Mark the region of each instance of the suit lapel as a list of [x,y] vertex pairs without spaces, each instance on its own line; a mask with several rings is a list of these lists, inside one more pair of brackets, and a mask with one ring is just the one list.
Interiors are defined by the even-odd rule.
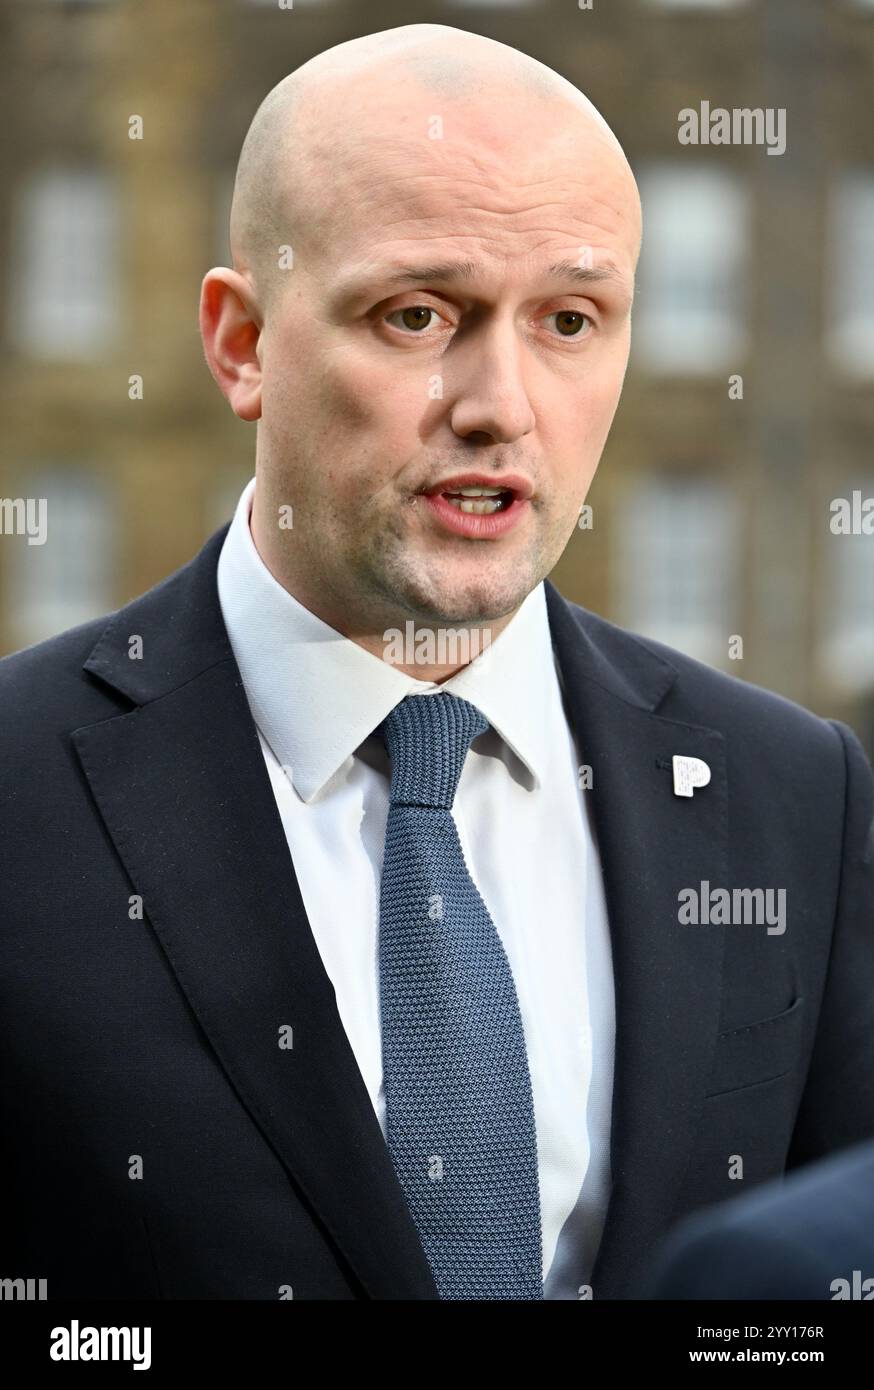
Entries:
[[[134,703],[127,713],[75,731],[73,741],[110,836],[192,1010],[241,1101],[368,1295],[377,1298],[437,1298],[436,1289],[337,1009],[336,999],[312,935],[240,676],[225,632],[215,585],[215,568],[227,526],[213,537],[191,564],[114,616],[85,667]],[[131,635],[142,637],[142,660],[128,658]],[[292,1029],[291,1049],[278,1046],[282,1028]]]
[[[637,1261],[670,1221],[693,1145],[719,1022],[723,931],[678,923],[678,892],[707,880],[716,887],[727,884],[726,806],[727,798],[723,737],[717,730],[665,719],[654,712],[675,680],[675,670],[641,643],[579,609],[573,609],[547,581],[547,601],[551,630],[582,762],[592,767],[591,803],[601,859],[612,946],[616,1004],[616,1043],[611,1141],[612,1192],[592,1281],[594,1297],[617,1297],[636,1272]],[[674,795],[671,760],[674,753],[703,759],[711,770],[711,783],[687,798]]]

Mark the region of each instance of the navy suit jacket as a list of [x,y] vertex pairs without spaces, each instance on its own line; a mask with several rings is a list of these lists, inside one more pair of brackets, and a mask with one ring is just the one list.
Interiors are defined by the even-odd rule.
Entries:
[[[47,1277],[49,1297],[215,1298],[434,1299],[437,1293],[312,935],[216,591],[216,563],[227,525],[183,568],[122,609],[0,660],[0,1166],[5,1200],[1,1252],[4,1277]],[[874,1133],[874,869],[871,770],[852,731],[617,627],[572,604],[546,582],[549,623],[583,760],[593,768],[591,791],[612,941],[617,1017],[609,1211],[591,1281],[594,1298],[625,1298],[671,1220]],[[705,881],[714,887],[786,888],[788,925],[782,936],[755,925],[680,925],[677,895]],[[712,780],[689,799],[673,794],[672,755],[704,759]],[[743,1157],[744,1183],[729,1179],[734,1155]],[[544,913],[549,913],[550,864],[543,864]],[[280,1029],[292,1027],[293,1047],[279,1047]]]
[[692,1300],[874,1300],[874,1143],[866,1142],[767,1183],[735,1201],[725,1202],[682,1221],[661,1247],[648,1276],[641,1283],[641,1298]]

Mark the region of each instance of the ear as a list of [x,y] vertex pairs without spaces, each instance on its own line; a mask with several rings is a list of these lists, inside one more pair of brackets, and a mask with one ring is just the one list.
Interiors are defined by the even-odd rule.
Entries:
[[262,376],[258,347],[263,322],[250,282],[235,270],[225,267],[217,267],[207,272],[202,283],[199,313],[200,329],[207,363],[216,382],[236,414],[243,420],[252,421],[260,419]]

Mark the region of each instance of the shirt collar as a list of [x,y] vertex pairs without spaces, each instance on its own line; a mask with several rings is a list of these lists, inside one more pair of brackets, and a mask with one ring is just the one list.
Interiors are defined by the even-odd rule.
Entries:
[[440,684],[415,679],[337,632],[298,602],[272,575],[256,550],[249,523],[256,479],[252,477],[241,495],[218,560],[217,583],[222,614],[255,723],[304,802],[312,801],[396,705],[408,695],[447,691],[474,703],[528,771],[534,788],[541,785],[547,765],[550,701],[558,686],[552,678],[554,662],[543,583],[537,584],[479,662],[474,661]]

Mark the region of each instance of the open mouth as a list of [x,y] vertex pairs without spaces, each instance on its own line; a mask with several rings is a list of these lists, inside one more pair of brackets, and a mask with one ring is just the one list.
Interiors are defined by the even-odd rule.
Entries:
[[479,475],[472,471],[446,477],[423,492],[428,515],[440,532],[474,541],[498,541],[530,518],[535,493],[532,482],[524,473],[505,473],[500,476]]
[[484,487],[465,487],[449,492],[442,492],[442,496],[459,511],[471,514],[487,515],[506,510],[512,503],[515,494],[512,489],[504,489]]

